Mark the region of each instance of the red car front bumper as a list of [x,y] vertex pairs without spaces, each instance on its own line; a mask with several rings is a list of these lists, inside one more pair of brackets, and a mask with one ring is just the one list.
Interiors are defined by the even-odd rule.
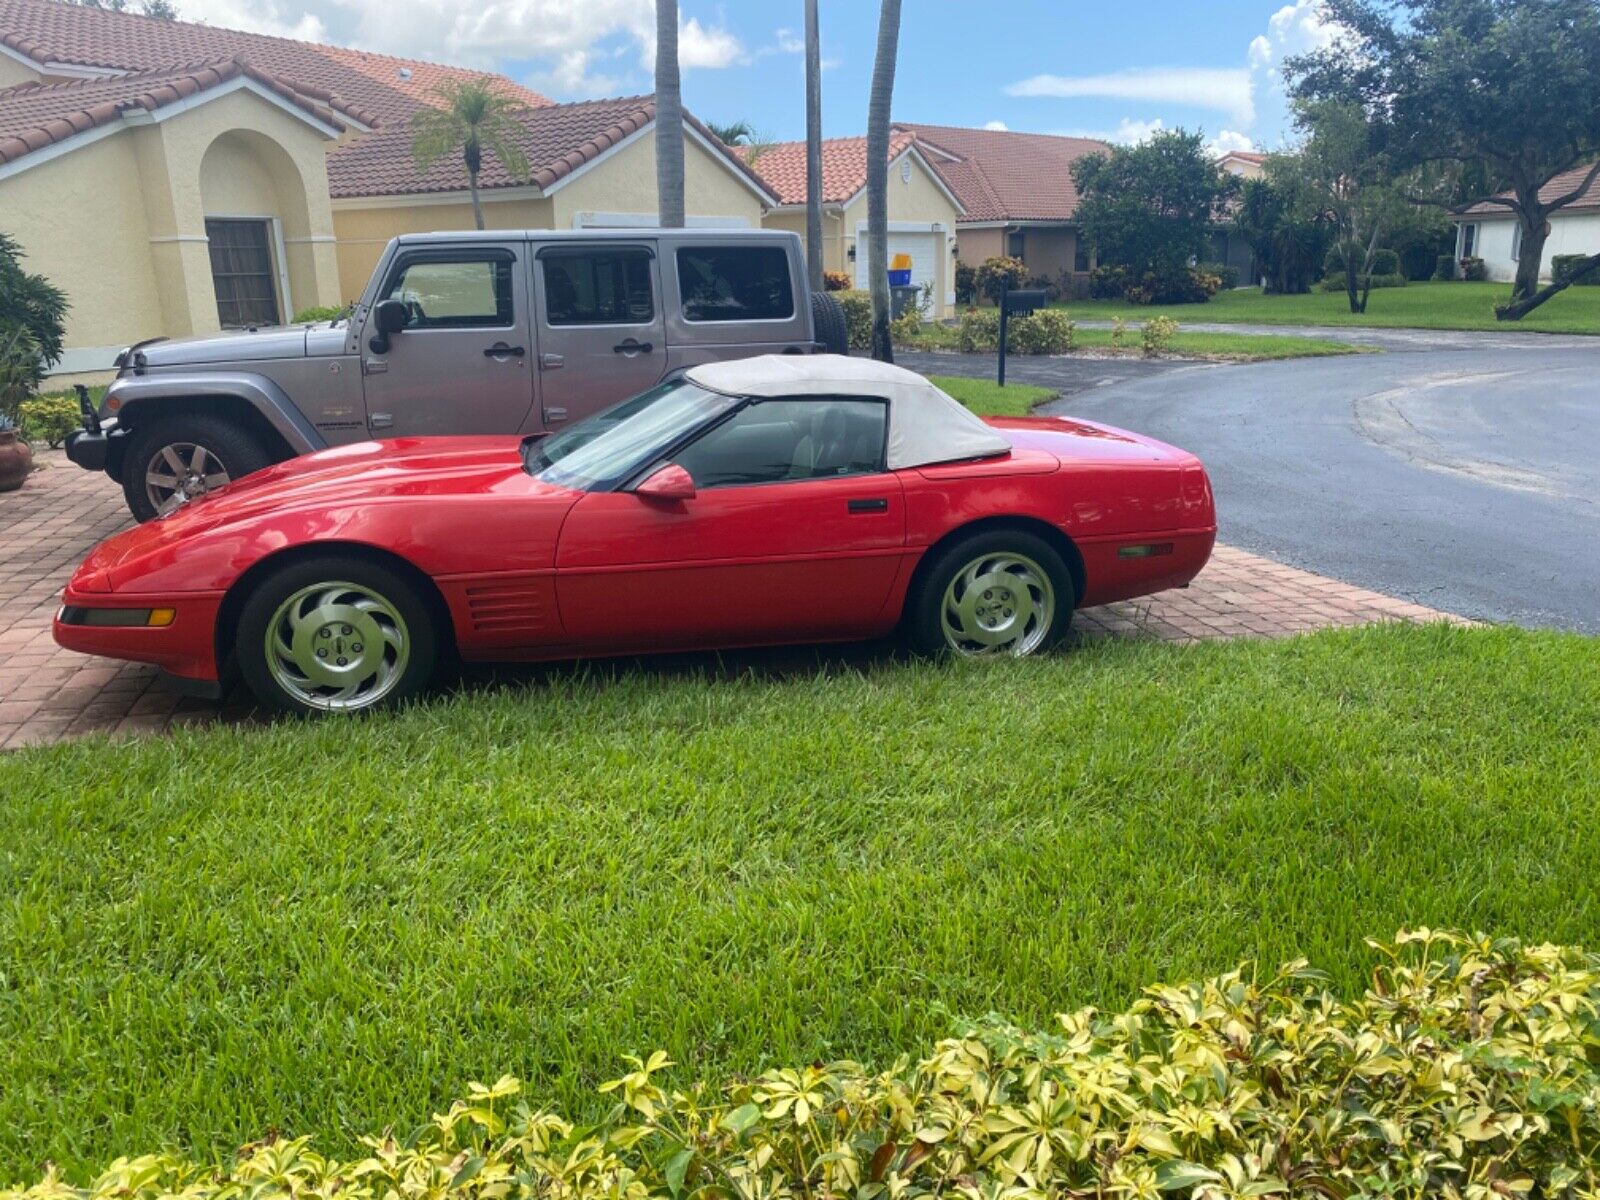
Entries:
[[[185,593],[178,596],[79,590],[70,585],[63,591],[63,605],[53,621],[53,636],[58,645],[81,653],[156,664],[192,691],[216,693],[219,681],[215,630],[223,593]],[[135,620],[140,612],[171,610],[172,616],[163,624],[103,624],[108,620]]]

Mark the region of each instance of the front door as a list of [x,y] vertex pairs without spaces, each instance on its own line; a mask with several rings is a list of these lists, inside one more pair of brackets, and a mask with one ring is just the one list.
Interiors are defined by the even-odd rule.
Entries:
[[637,242],[602,242],[544,247],[537,255],[533,273],[537,298],[540,390],[545,426],[554,431],[650,388],[664,376],[667,360],[658,265],[652,240]]
[[877,632],[905,550],[905,508],[900,480],[883,465],[886,407],[882,401],[821,397],[753,403],[672,457],[694,477],[699,493],[689,501],[661,503],[627,491],[589,494],[575,505],[563,527],[557,554],[557,591],[562,620],[569,637],[580,644],[637,649],[725,645],[864,636]]
[[391,264],[376,300],[401,299],[410,315],[405,329],[389,336],[387,347],[373,342],[376,332],[370,311],[360,344],[369,429],[374,437],[511,433],[521,432],[533,408],[535,386],[525,271],[520,267],[525,246],[510,242],[444,249],[421,247],[399,253]]

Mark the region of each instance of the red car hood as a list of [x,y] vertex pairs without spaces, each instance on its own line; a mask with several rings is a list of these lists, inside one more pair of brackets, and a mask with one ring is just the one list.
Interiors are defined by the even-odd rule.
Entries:
[[1155,439],[1111,426],[1067,417],[986,417],[987,424],[1003,431],[1016,447],[1047,451],[1066,463],[1081,462],[1120,464],[1169,461],[1178,464],[1193,464],[1199,461],[1194,455]]
[[564,491],[534,482],[524,471],[519,436],[410,438],[353,444],[315,453],[272,466],[188,504],[171,514],[120,533],[97,546],[83,565],[83,572],[106,570],[124,562],[153,554],[171,545],[264,516],[359,502],[363,506],[395,501],[483,495],[514,488],[518,495]]

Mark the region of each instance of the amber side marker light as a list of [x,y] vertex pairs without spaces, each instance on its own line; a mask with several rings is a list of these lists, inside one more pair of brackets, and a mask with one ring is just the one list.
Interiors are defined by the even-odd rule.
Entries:
[[63,606],[60,616],[61,623],[68,625],[103,627],[167,627],[174,622],[176,613],[174,608],[132,609],[89,608],[80,606]]
[[1171,555],[1174,550],[1174,543],[1158,543],[1154,544],[1141,544],[1124,546],[1119,548],[1117,553],[1119,558],[1140,558]]

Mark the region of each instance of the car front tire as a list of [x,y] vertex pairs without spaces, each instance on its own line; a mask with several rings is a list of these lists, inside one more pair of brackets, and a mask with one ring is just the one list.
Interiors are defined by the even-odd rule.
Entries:
[[135,429],[122,460],[122,483],[128,508],[141,523],[175,509],[188,501],[271,464],[274,459],[255,437],[238,425],[221,417],[197,416],[172,416]]
[[1054,647],[1069,627],[1076,600],[1072,577],[1060,555],[1046,540],[1021,530],[991,530],[960,537],[935,550],[925,569],[920,572],[907,601],[905,630],[911,649],[924,654],[951,654],[976,657],[1033,655]]
[[439,637],[433,614],[415,585],[402,572],[376,562],[329,554],[294,562],[264,579],[246,599],[237,623],[235,654],[241,675],[254,695],[267,707],[296,714],[356,713],[394,706],[422,691],[432,679],[439,659]]

